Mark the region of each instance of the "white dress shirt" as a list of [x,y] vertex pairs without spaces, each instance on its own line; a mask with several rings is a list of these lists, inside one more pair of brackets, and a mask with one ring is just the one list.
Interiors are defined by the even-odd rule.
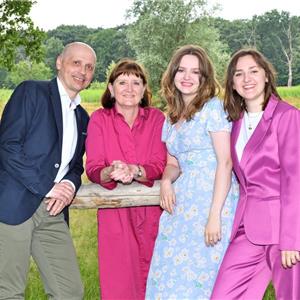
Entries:
[[[58,89],[60,94],[62,113],[63,129],[62,144],[61,163],[56,165],[59,169],[54,182],[56,183],[60,182],[67,173],[69,169],[69,164],[72,159],[74,155],[77,143],[78,135],[76,117],[74,111],[81,101],[79,93],[74,100],[71,100],[58,77],[57,79]],[[74,183],[69,180],[62,180],[67,181],[71,184],[75,192],[75,187]],[[50,197],[52,188],[46,196],[46,197]]]

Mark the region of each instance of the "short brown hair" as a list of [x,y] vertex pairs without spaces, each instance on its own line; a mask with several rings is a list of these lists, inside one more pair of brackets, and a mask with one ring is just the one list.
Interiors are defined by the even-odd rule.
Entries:
[[132,74],[142,79],[143,84],[146,88],[142,99],[140,105],[142,107],[146,107],[151,105],[151,99],[152,95],[148,83],[146,71],[144,69],[140,64],[133,60],[128,58],[124,58],[117,63],[111,72],[109,76],[107,85],[104,93],[101,98],[101,103],[104,108],[111,108],[114,106],[115,100],[112,96],[108,87],[109,84],[113,84],[116,79],[122,74],[128,75]]

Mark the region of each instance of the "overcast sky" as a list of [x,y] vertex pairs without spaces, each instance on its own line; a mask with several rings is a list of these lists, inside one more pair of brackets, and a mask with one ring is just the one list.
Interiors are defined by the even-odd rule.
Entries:
[[[124,16],[126,9],[130,7],[134,0],[85,0],[81,1],[75,0],[35,0],[38,2],[32,7],[31,16],[35,24],[45,30],[53,29],[62,24],[69,25],[84,25],[91,28],[103,27],[104,28],[114,27],[126,23]],[[208,1],[211,4],[217,2],[222,5],[222,10],[216,15],[229,20],[245,18],[250,18],[255,14],[260,15],[267,11],[274,9],[288,11],[292,15],[300,16],[300,0],[218,0]]]

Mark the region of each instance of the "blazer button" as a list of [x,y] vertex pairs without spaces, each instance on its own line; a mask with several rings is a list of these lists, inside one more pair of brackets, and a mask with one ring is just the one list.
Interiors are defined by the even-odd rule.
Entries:
[[57,162],[54,166],[55,168],[59,168],[60,166]]

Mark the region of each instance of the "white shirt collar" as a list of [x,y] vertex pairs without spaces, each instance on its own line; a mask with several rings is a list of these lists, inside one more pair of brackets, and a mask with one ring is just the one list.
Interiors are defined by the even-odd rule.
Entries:
[[81,102],[81,98],[79,94],[78,93],[74,100],[71,100],[64,87],[59,78],[57,76],[57,83],[59,92],[61,99],[62,104],[65,105],[72,110],[76,109],[76,108]]

